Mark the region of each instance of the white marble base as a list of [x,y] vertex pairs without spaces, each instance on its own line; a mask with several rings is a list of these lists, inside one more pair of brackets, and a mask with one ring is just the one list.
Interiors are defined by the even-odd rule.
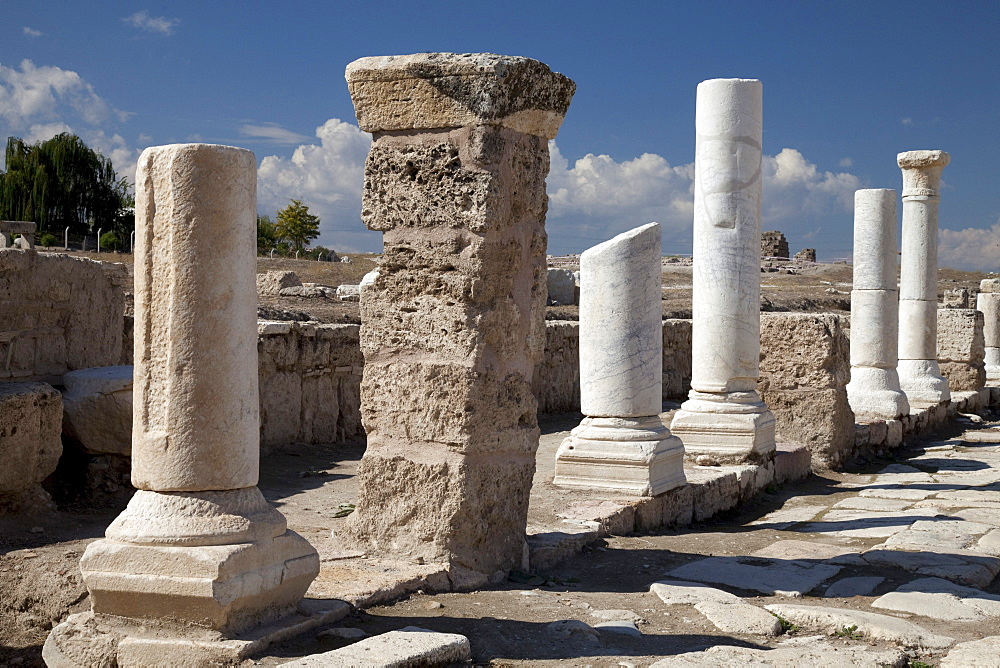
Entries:
[[985,348],[985,369],[988,382],[995,381],[1000,381],[1000,348],[990,347]]
[[559,486],[606,490],[632,496],[655,496],[687,483],[683,469],[683,445],[679,439],[671,435],[658,416],[634,418],[585,418],[561,444],[556,457],[554,484]]
[[899,389],[899,378],[895,368],[866,367],[860,366],[851,368],[851,379],[846,388],[850,406],[858,419],[874,419],[891,420],[909,414],[910,409],[906,394]]
[[736,392],[716,395],[692,390],[688,399],[675,414],[669,430],[684,443],[685,457],[694,458],[700,455],[710,455],[725,463],[755,461],[771,458],[775,450],[775,418],[756,392]]
[[941,374],[937,360],[917,360],[899,359],[897,370],[901,388],[906,395],[911,409],[926,408],[951,399],[948,382]]

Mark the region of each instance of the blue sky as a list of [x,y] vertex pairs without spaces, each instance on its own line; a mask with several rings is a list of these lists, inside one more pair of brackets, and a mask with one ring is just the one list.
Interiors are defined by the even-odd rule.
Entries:
[[694,93],[700,80],[717,77],[753,77],[764,81],[764,228],[784,230],[793,251],[814,246],[822,259],[850,257],[853,190],[863,187],[901,187],[896,152],[935,147],[951,152],[941,204],[941,265],[997,270],[1000,261],[1000,1],[764,2],[557,2],[512,0],[505,2],[45,2],[41,0],[0,0],[0,139],[12,135],[35,140],[69,129],[112,158],[119,172],[132,175],[137,154],[145,146],[188,141],[223,143],[253,149],[259,162],[259,209],[268,214],[299,196],[322,218],[320,243],[341,250],[379,250],[380,235],[365,231],[359,220],[361,171],[370,139],[358,129],[342,74],[347,63],[362,56],[437,51],[500,53],[533,57],[577,81],[578,91],[552,149],[549,219],[550,253],[579,252],[622,231],[656,219],[664,228],[664,252],[690,253]]

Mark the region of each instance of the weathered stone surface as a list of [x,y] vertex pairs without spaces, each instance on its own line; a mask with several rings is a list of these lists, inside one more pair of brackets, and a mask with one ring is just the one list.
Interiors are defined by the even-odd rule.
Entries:
[[302,281],[294,271],[270,271],[256,276],[256,281],[257,293],[260,295],[278,295],[282,289],[302,285]]
[[831,634],[842,632],[845,627],[855,627],[854,632],[863,637],[897,643],[903,646],[931,649],[940,649],[948,647],[955,641],[951,638],[935,634],[916,624],[890,616],[852,609],[784,604],[772,604],[764,607],[790,621],[806,628],[815,629]]
[[383,232],[384,251],[376,282],[364,290],[361,343],[365,359],[361,404],[369,443],[359,469],[359,499],[339,538],[374,553],[423,556],[426,560],[448,563],[453,586],[474,586],[522,563],[528,499],[539,433],[530,381],[544,346],[546,176],[549,158],[547,143],[567,108],[574,84],[536,61],[488,55],[421,54],[408,56],[363,59],[348,66],[347,78],[362,128],[376,133],[365,168],[362,219],[369,228]]
[[804,263],[809,262],[814,264],[817,260],[817,256],[816,249],[812,248],[804,248],[795,254],[792,259],[795,263]]
[[528,58],[487,54],[422,53],[410,55],[361,58],[347,65],[346,78],[361,130],[374,133],[395,130],[423,130],[480,125],[495,125],[547,139],[555,138],[576,87],[570,79],[552,71],[542,63]]
[[837,466],[846,459],[854,445],[854,414],[848,403],[846,386],[850,378],[849,343],[843,318],[833,314],[768,314],[761,315],[761,344],[759,392],[775,418],[777,439],[784,442],[797,442],[806,445],[812,452],[813,465],[818,468]]
[[258,322],[257,352],[260,395],[260,444],[264,451],[297,443],[332,443],[359,437],[364,433],[360,413],[360,388],[363,363],[359,340],[359,327],[354,325]]
[[947,379],[951,392],[976,391],[985,386],[986,382],[985,348],[984,329],[985,321],[983,312],[973,309],[945,308],[938,311],[937,356],[940,372]]
[[836,581],[829,586],[823,596],[829,598],[845,598],[859,596],[868,596],[880,584],[884,581],[884,578],[879,576],[859,576],[844,578]]
[[547,273],[547,305],[571,305],[577,303],[576,296],[577,289],[576,284],[575,274],[572,270],[559,268],[548,268]]
[[532,382],[532,390],[538,402],[538,414],[569,412],[579,411],[580,406],[579,323],[574,321],[546,321],[546,338],[544,352],[535,369]]
[[938,620],[957,621],[978,621],[990,617],[1000,617],[1000,596],[987,594],[978,589],[962,586],[940,578],[922,578],[912,581],[891,592],[884,595],[872,602],[872,607],[911,613]]
[[60,438],[63,408],[60,393],[48,384],[33,382],[17,383],[1,382],[0,387],[0,462],[5,462],[0,468],[0,500],[30,490],[54,471],[62,451],[62,443]]
[[665,319],[663,323],[663,399],[681,399],[687,396],[691,386],[692,366],[692,321],[680,319]]
[[63,380],[66,391],[63,397],[63,432],[81,444],[86,452],[93,454],[131,455],[133,366],[112,366],[73,371],[66,374]]
[[0,328],[0,380],[60,382],[63,375],[70,370],[119,364],[122,355],[124,294],[112,281],[114,274],[124,271],[124,267],[65,255],[1,250],[0,255],[0,304],[4,305]]
[[781,624],[775,616],[760,608],[744,602],[734,603],[721,603],[713,601],[702,601],[695,604],[695,609],[699,611],[721,631],[728,633],[734,633],[752,635],[776,636],[781,633]]
[[789,640],[774,648],[762,649],[724,645],[716,645],[703,651],[685,653],[666,658],[651,664],[649,668],[785,668],[791,666],[822,666],[826,668],[867,668],[871,666],[883,666],[891,668],[904,668],[909,662],[905,652],[897,649],[881,650],[855,646],[839,646],[809,638]]
[[316,668],[336,666],[364,666],[372,668],[407,668],[417,666],[443,666],[464,663],[471,660],[471,648],[467,637],[458,634],[434,632],[409,626],[407,630],[393,631],[368,638],[339,649],[306,657],[278,665],[290,668]]
[[685,565],[671,571],[667,575],[678,578],[725,585],[745,590],[758,591],[767,595],[778,594],[800,596],[814,589],[826,580],[840,572],[841,568],[827,564],[814,564],[803,561],[766,560],[747,557],[709,557]]
[[981,639],[956,644],[951,650],[940,662],[940,668],[1000,668],[1000,636],[989,636]]
[[779,231],[765,231],[761,233],[761,256],[767,258],[781,258],[788,259],[790,256],[788,243],[783,233]]
[[669,605],[688,604],[693,605],[700,602],[709,601],[724,604],[736,604],[743,601],[738,596],[701,583],[677,580],[656,582],[651,585],[650,591],[654,593],[665,603]]

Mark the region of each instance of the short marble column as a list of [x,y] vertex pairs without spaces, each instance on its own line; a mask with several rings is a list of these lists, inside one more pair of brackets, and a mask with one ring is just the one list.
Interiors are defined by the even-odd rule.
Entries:
[[361,390],[361,409],[368,445],[360,464],[357,507],[336,537],[371,554],[446,564],[451,586],[462,589],[504,579],[510,569],[524,567],[528,502],[539,436],[531,377],[544,349],[546,284],[545,181],[549,166],[548,141],[557,134],[576,84],[536,60],[498,55],[433,53],[360,59],[347,66],[346,77],[361,129],[374,134],[366,166],[361,218],[370,229],[383,232],[384,253],[376,279],[363,291],[361,341],[365,364]]
[[762,83],[756,79],[713,79],[698,85],[696,112],[696,158],[695,163],[692,364],[691,393],[673,419],[670,430],[683,441],[687,457],[707,456],[718,461],[758,461],[770,458],[775,448],[775,419],[757,394],[760,349],[761,169],[762,111]]
[[655,222],[619,235],[584,252],[581,257],[580,346],[581,407],[585,418],[562,443],[557,453],[554,483],[561,486],[601,489],[629,495],[654,496],[686,483],[683,468],[683,447],[658,418],[662,408],[662,325],[661,231]]
[[897,162],[902,171],[903,187],[902,243],[899,306],[898,372],[901,388],[906,394],[911,408],[926,408],[951,399],[947,380],[941,375],[937,359],[937,279],[938,209],[941,172],[950,160],[949,154],[939,150],[917,150],[898,154]]
[[1000,383],[1000,279],[983,279],[980,285],[980,291],[977,297],[977,309],[984,314],[985,366],[987,385],[997,387]]
[[909,402],[900,387],[897,369],[898,311],[896,221],[896,191],[891,189],[865,189],[855,191],[853,287],[851,295],[851,327],[850,344],[851,378],[846,388],[851,408],[859,419],[892,420],[909,413]]
[[265,500],[258,488],[259,437],[255,265],[256,163],[251,151],[218,145],[184,144],[147,148],[139,158],[136,189],[135,328],[132,483],[138,490],[123,513],[108,527],[105,538],[89,545],[80,563],[89,593],[93,612],[74,616],[54,630],[44,648],[48,665],[97,665],[98,647],[121,666],[160,665],[166,656],[172,665],[204,665],[237,661],[268,638],[255,628],[291,616],[319,569],[318,554],[301,536],[287,529],[285,518]]

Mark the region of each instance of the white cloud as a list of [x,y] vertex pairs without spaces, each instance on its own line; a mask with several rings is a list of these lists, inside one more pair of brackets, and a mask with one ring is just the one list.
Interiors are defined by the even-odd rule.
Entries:
[[254,124],[243,124],[239,129],[241,135],[247,137],[252,137],[265,140],[266,142],[282,145],[291,145],[300,144],[309,141],[309,137],[286,129],[275,123],[265,123],[260,125]]
[[46,140],[62,132],[77,134],[89,146],[111,159],[119,176],[125,176],[132,182],[134,177],[137,154],[115,129],[116,124],[127,121],[130,114],[116,109],[94,91],[93,87],[76,72],[53,66],[36,66],[30,59],[20,62],[19,69],[0,65],[0,137],[18,136],[30,143]]
[[1000,271],[1000,220],[989,228],[968,228],[961,230],[939,229],[938,266],[975,271]]
[[845,157],[838,162],[838,166],[846,168],[853,166],[853,159],[849,157]]
[[909,117],[905,117],[900,119],[901,124],[904,126],[912,126],[913,124],[913,119]]
[[371,143],[370,136],[355,125],[332,118],[315,130],[320,144],[306,144],[298,146],[291,157],[267,156],[263,158],[258,170],[258,210],[272,216],[293,198],[300,199],[321,219],[321,234],[314,244],[327,246],[339,251],[381,251],[380,234],[367,231],[360,220],[364,164]]
[[157,33],[168,36],[174,32],[174,28],[180,23],[180,19],[175,18],[157,17],[151,16],[147,10],[142,10],[122,19],[126,23],[143,31]]
[[30,38],[36,38],[44,35],[45,33],[27,26],[23,26],[22,29],[22,33],[26,36]]

